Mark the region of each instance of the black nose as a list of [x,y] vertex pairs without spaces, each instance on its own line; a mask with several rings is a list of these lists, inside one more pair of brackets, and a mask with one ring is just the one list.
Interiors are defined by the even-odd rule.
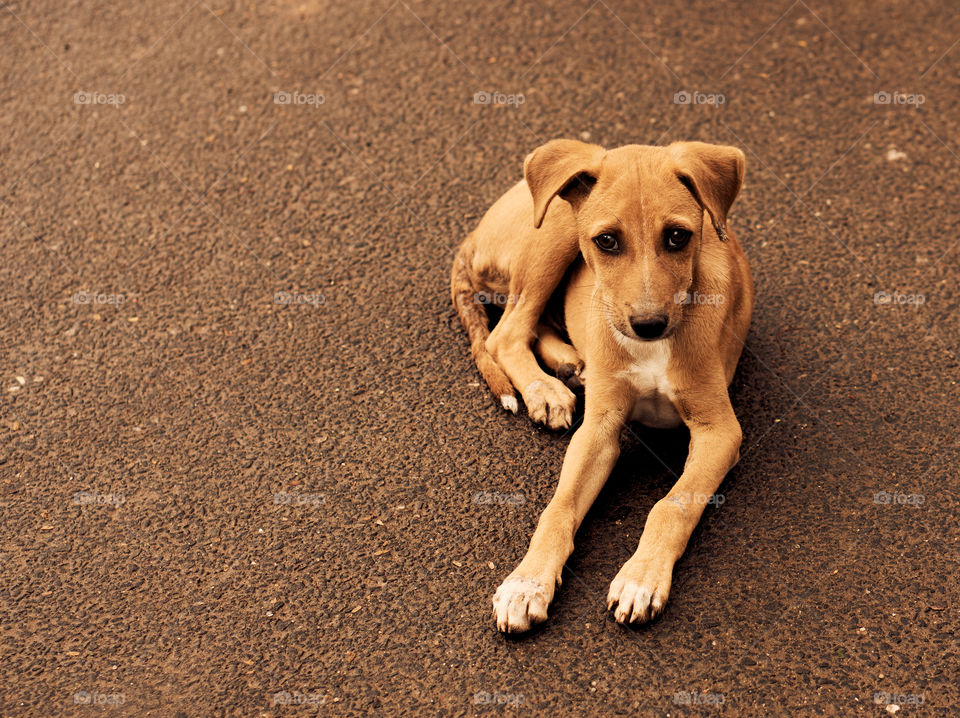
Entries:
[[631,327],[636,335],[640,338],[646,340],[651,340],[659,338],[663,334],[667,327],[669,319],[664,315],[654,315],[650,316],[642,316],[632,317],[630,321]]

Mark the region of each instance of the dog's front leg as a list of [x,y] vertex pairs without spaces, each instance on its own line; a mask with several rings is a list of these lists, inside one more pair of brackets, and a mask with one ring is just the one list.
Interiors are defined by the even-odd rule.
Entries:
[[602,409],[594,409],[588,389],[586,412],[583,424],[573,436],[564,459],[556,492],[542,514],[525,557],[517,567],[499,587],[493,599],[494,613],[499,630],[509,633],[524,632],[547,618],[547,609],[561,580],[562,567],[573,550],[573,538],[583,519],[608,477],[619,455],[619,436],[625,420],[625,410],[611,408],[612,402]]
[[608,609],[616,606],[615,617],[619,623],[646,622],[662,612],[669,595],[674,564],[680,557],[708,502],[739,457],[741,429],[732,409],[724,385],[721,397],[715,393],[705,402],[684,401],[685,406],[704,404],[703,410],[684,417],[690,431],[689,453],[682,475],[668,494],[654,505],[649,514],[636,552],[625,564],[611,584],[608,596]]

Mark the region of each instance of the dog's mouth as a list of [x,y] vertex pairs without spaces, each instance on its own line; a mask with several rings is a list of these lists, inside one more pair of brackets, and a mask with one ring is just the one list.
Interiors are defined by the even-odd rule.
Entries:
[[613,335],[616,340],[623,345],[628,346],[624,341],[628,339],[631,344],[643,343],[641,344],[653,343],[670,338],[675,332],[675,324],[670,323],[664,331],[658,336],[650,338],[645,338],[636,334],[628,324],[626,328],[622,328],[619,324],[610,314],[608,309],[604,314],[607,324]]
[[637,342],[648,343],[653,343],[670,338],[675,333],[674,325],[669,325],[663,332],[656,336],[652,337],[648,337],[640,336],[631,330],[625,331],[621,330],[621,334],[630,339]]
[[658,336],[652,338],[636,337],[635,336],[636,340],[643,342],[655,342],[667,339],[671,337],[674,334],[675,330],[673,325],[670,325]]

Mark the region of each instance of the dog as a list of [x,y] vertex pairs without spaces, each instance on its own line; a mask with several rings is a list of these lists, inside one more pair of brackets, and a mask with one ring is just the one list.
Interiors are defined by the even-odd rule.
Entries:
[[[630,145],[610,150],[574,140],[554,140],[534,150],[524,161],[524,179],[497,200],[459,247],[452,270],[451,293],[480,373],[504,408],[517,412],[516,387],[532,419],[555,429],[570,428],[577,400],[571,386],[584,385],[583,421],[570,440],[554,495],[542,513],[524,558],[495,591],[492,608],[499,631],[520,634],[545,620],[580,525],[618,459],[620,431],[630,420],[657,428],[688,427],[690,438],[685,469],[670,491],[650,509],[637,549],[610,584],[606,605],[620,624],[641,624],[661,614],[669,596],[673,570],[707,504],[739,457],[742,431],[727,394],[748,332],[753,302],[753,285],[747,258],[727,225],[727,215],[742,186],[746,157],[738,148],[695,142],[677,142],[665,147]],[[504,310],[499,323],[490,332],[486,303],[491,300]],[[563,308],[559,320],[551,321],[547,303]]]

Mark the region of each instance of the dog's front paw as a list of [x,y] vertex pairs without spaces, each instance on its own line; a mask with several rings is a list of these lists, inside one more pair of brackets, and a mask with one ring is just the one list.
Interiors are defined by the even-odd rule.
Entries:
[[546,620],[548,607],[553,595],[553,587],[546,587],[538,580],[522,577],[508,577],[498,588],[493,598],[493,607],[498,629],[505,633],[523,633]]
[[536,422],[545,424],[553,429],[565,429],[571,426],[576,405],[576,395],[558,379],[544,375],[544,379],[531,382],[522,392],[523,399],[532,420]]
[[636,555],[626,562],[612,582],[609,590],[607,602],[609,611],[615,608],[614,617],[620,624],[643,623],[651,620],[662,613],[667,601],[671,585],[673,563],[654,555],[643,557]]

